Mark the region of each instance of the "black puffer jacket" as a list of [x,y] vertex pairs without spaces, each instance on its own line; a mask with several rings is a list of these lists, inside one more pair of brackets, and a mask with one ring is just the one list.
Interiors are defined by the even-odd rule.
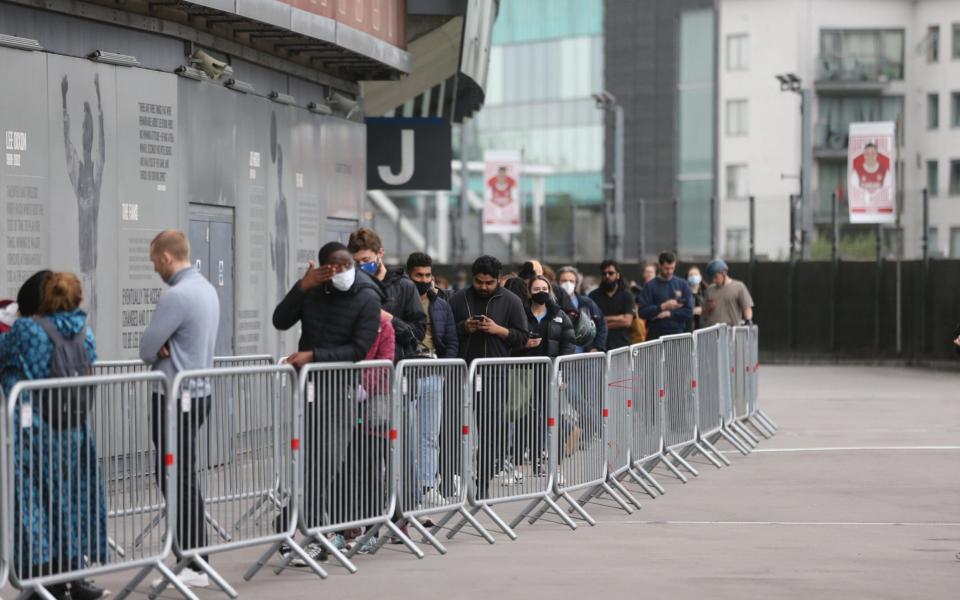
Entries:
[[302,324],[299,351],[313,350],[315,362],[362,361],[377,337],[380,321],[380,308],[384,297],[377,282],[358,269],[353,286],[345,292],[340,292],[328,283],[306,292],[301,291],[299,280],[276,308],[273,315],[273,326],[280,330],[288,330],[298,322]]
[[385,298],[382,308],[394,316],[392,322],[395,332],[395,339],[396,349],[395,356],[396,362],[415,354],[419,343],[423,341],[426,333],[427,319],[415,284],[404,273],[401,268],[388,269],[383,281],[377,281]]
[[529,326],[529,331],[539,334],[541,338],[541,344],[535,348],[523,348],[515,352],[515,356],[547,356],[551,358],[575,353],[575,333],[570,317],[556,304],[551,302],[547,304],[547,313],[539,323],[530,310],[529,305],[526,309],[526,314]]

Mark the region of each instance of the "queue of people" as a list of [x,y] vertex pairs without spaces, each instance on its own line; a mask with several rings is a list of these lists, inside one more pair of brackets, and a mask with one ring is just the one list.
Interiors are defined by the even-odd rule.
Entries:
[[[702,275],[694,266],[683,280],[675,275],[676,256],[664,251],[635,296],[615,260],[602,263],[600,287],[585,294],[583,275],[571,265],[554,270],[533,260],[508,275],[497,257],[477,257],[454,294],[440,286],[430,255],[413,252],[402,267],[386,267],[382,239],[372,230],[364,227],[351,234],[348,244],[326,243],[273,312],[273,326],[282,332],[300,326],[298,349],[284,360],[297,369],[316,362],[457,358],[550,357],[608,351],[635,343],[719,323],[751,322],[753,303],[745,284],[732,278],[723,260],[710,261]],[[106,498],[95,476],[96,444],[85,414],[59,415],[39,410],[14,414],[16,436],[33,436],[34,444],[13,443],[17,478],[15,522],[20,531],[13,558],[17,565],[29,565],[24,578],[52,574],[107,560]],[[0,382],[7,394],[19,380],[87,374],[97,357],[95,340],[82,309],[82,287],[75,274],[41,271],[26,281],[17,296],[16,317],[4,320],[7,332],[0,332]],[[180,371],[212,367],[220,310],[216,291],[192,263],[186,234],[171,230],[159,233],[150,244],[150,258],[158,275],[168,285],[143,336],[139,358],[171,379]],[[444,380],[436,375],[417,379],[408,431],[418,436],[407,459],[413,501],[422,506],[457,494],[461,481],[445,481],[441,474],[458,471],[439,450],[445,435],[457,440],[459,425],[443,413]],[[505,471],[507,483],[522,480],[525,459],[542,469],[542,439],[522,434],[547,410],[540,398],[512,398],[511,436],[505,438],[483,403],[527,388],[507,380],[496,383],[504,394],[487,394],[477,402],[476,436],[495,453],[474,475],[479,490]],[[178,518],[174,528],[181,550],[206,546],[205,521],[181,516],[206,514],[197,473],[196,441],[212,407],[210,385],[196,382],[175,393],[192,397],[189,407],[180,412],[176,453],[186,468],[177,469]],[[325,499],[312,496],[339,473],[310,466],[331,463],[323,459],[336,449],[329,442],[306,435],[304,517],[312,522],[322,521]],[[81,579],[47,588],[54,597],[95,600],[106,593],[90,581]],[[576,449],[582,434],[597,435],[599,422],[582,414],[565,428],[564,444],[567,455]],[[151,435],[158,459],[174,449],[165,448],[165,398],[154,397]],[[369,446],[381,432],[362,424],[349,424],[336,443]],[[201,564],[190,564],[179,577],[189,587],[205,587],[210,584]],[[306,429],[321,427],[322,409],[307,403],[304,413]],[[60,485],[49,469],[64,464],[76,475],[71,486]],[[337,547],[348,547],[361,531],[333,533]],[[326,550],[317,543],[306,548],[309,558],[325,560]],[[286,529],[289,517],[284,509],[275,521],[278,532]],[[167,493],[159,462],[156,470],[160,492]],[[382,466],[370,464],[367,470],[376,477]],[[371,551],[377,540],[371,538],[361,552]],[[372,392],[377,382],[362,382]]]

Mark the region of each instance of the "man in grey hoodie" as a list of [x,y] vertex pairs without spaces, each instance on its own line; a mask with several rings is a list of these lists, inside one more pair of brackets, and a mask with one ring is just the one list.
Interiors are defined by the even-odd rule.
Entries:
[[[151,243],[150,254],[155,270],[170,287],[160,298],[150,323],[143,335],[140,348],[140,358],[165,375],[171,384],[179,371],[212,368],[219,321],[219,301],[215,289],[191,263],[189,242],[183,231],[167,230],[158,234]],[[206,546],[205,508],[197,478],[197,433],[211,409],[210,386],[209,381],[191,383],[188,389],[171,391],[175,398],[166,400],[178,402],[179,423],[176,456],[182,467],[178,470],[178,496],[176,533],[180,548],[184,550]],[[159,463],[170,450],[165,447],[163,436],[166,426],[165,400],[153,398],[153,439]],[[208,575],[191,565],[180,573],[180,579],[190,587],[208,587]],[[157,477],[164,470],[158,466]]]

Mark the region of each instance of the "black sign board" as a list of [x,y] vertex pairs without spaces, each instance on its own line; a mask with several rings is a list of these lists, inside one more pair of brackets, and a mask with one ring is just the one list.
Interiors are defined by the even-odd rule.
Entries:
[[366,120],[367,132],[367,188],[373,190],[451,190],[451,128],[449,123],[441,118],[370,118]]

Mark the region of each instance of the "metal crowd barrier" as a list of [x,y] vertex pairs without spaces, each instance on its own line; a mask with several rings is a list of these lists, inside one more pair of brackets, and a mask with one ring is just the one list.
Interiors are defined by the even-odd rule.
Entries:
[[719,324],[693,332],[697,374],[698,443],[711,453],[706,455],[716,466],[720,466],[717,460],[728,466],[730,462],[712,443],[721,436],[723,425],[723,417],[722,410],[728,373],[727,369],[726,324]]
[[736,421],[734,407],[734,382],[736,373],[734,343],[734,329],[724,324],[721,329],[719,349],[720,355],[720,384],[721,388],[720,403],[720,428],[714,436],[709,441],[714,444],[719,443],[721,439],[725,440],[743,455],[750,454],[752,446],[736,429],[733,425]]
[[[516,539],[515,531],[491,508],[497,504],[528,500],[529,504],[520,514],[515,523],[532,513],[540,503],[546,503],[568,527],[575,529],[577,524],[554,502],[553,493],[558,473],[557,438],[557,399],[553,393],[553,363],[548,357],[478,359],[471,364],[469,375],[472,408],[471,485],[468,497],[469,514],[474,516],[482,511],[511,539]],[[457,534],[468,521],[463,517],[448,534],[448,539]]]
[[[564,499],[579,516],[592,526],[596,524],[583,505],[604,493],[614,500],[628,515],[634,511],[620,494],[624,494],[634,502],[632,495],[613,478],[608,477],[607,464],[608,440],[613,432],[608,430],[610,412],[606,400],[608,364],[606,356],[598,352],[557,357],[554,363],[554,388],[557,398],[558,415],[557,424],[559,430],[557,454],[559,465],[552,495],[554,501]],[[530,518],[530,523],[535,523],[549,510],[550,506],[542,502],[539,508]],[[571,493],[585,489],[584,495],[575,500]],[[515,527],[523,518],[522,512],[510,526]]]
[[[390,361],[366,361],[358,363],[312,363],[300,369],[300,386],[303,408],[302,431],[303,459],[299,506],[299,528],[308,541],[319,544],[351,573],[358,569],[350,558],[369,542],[378,547],[389,539],[389,535],[377,536],[384,527],[420,559],[425,555],[393,521],[397,505],[394,479],[398,476],[395,461],[400,413],[394,386],[394,367]],[[326,536],[358,527],[366,530],[346,554]],[[266,561],[265,555],[247,574],[251,577]],[[288,566],[292,556],[288,556],[276,573],[280,572]]]
[[[273,366],[269,358],[257,365],[227,367],[179,372],[171,386],[177,419],[177,453],[180,457],[176,471],[178,484],[175,554],[178,558],[174,574],[190,566],[200,567],[231,598],[238,594],[209,563],[209,555],[263,544],[288,544],[318,575],[325,576],[324,571],[293,540],[296,530],[297,508],[294,502],[288,515],[283,510],[296,488],[296,453],[299,448],[298,426],[299,400],[296,371],[290,366]],[[151,590],[151,597],[156,597],[166,585]],[[207,523],[218,535],[209,535]]]
[[[164,502],[162,488],[175,493],[177,483],[173,475],[178,457],[174,451],[160,452],[148,446],[144,438],[170,446],[174,439],[173,406],[162,402],[168,384],[161,373],[136,374],[25,381],[17,382],[6,404],[6,469],[9,474],[3,492],[12,530],[8,531],[11,554],[11,578],[16,588],[48,597],[48,587],[73,580],[135,569],[137,574],[116,597],[124,598],[155,568],[189,600],[197,597],[162,563],[172,549],[176,502]],[[138,541],[134,538],[157,516],[163,525]],[[109,459],[98,460],[98,451]],[[26,522],[32,525],[28,528],[17,525]]]
[[750,366],[748,405],[749,415],[761,428],[766,430],[771,436],[776,433],[778,428],[774,421],[760,409],[758,395],[759,347],[759,328],[755,325],[750,325]]
[[700,473],[685,459],[694,451],[698,451],[719,467],[719,463],[699,444],[698,437],[697,364],[693,337],[690,333],[660,337],[662,344],[663,361],[664,417],[664,444],[668,457],[664,462],[669,464],[671,458],[695,477]]
[[[752,348],[753,338],[751,327],[745,326],[734,327],[734,358],[735,366],[734,403],[736,419],[735,423],[736,430],[753,448],[759,444],[759,438],[752,431],[756,431],[762,438],[769,438],[772,434],[765,430],[751,417],[750,410],[752,402],[750,398],[753,386],[752,379],[755,372],[755,361]],[[752,426],[753,430],[747,428],[747,424]]]
[[[647,483],[653,479],[645,479],[650,474],[642,475],[633,465],[634,446],[639,438],[637,432],[632,431],[639,414],[639,380],[642,374],[635,366],[637,346],[620,348],[607,353],[606,405],[609,417],[605,419],[605,428],[607,455],[608,482],[615,488],[634,506],[641,508],[640,504],[620,483],[628,477],[642,488],[652,499],[658,495]],[[657,428],[657,438],[659,441],[659,422]]]
[[[469,392],[467,363],[459,359],[418,359],[401,361],[396,368],[396,393],[400,406],[400,451],[395,454],[395,468],[399,476],[392,479],[403,522],[409,524],[421,534],[424,540],[443,555],[447,550],[434,534],[456,514],[466,519],[491,545],[495,540],[466,509],[469,466],[469,429],[467,417]],[[434,525],[432,533],[421,521],[430,517],[441,518],[440,525]]]
[[664,405],[662,341],[654,340],[631,346],[631,354],[633,377],[630,429],[631,436],[630,459],[632,472],[639,475],[632,478],[639,482],[646,481],[650,486],[641,485],[651,497],[656,497],[651,487],[661,494],[665,494],[665,489],[649,472],[658,462],[663,461],[681,480],[685,479],[666,458],[664,446],[663,431]]

